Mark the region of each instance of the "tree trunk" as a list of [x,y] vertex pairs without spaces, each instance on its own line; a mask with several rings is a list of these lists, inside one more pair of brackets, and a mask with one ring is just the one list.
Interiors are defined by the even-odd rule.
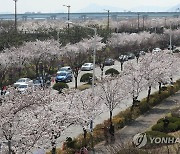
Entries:
[[9,139],[8,144],[8,154],[11,154],[11,141]]
[[137,57],[136,59],[137,61],[137,65],[139,61],[139,57]]
[[35,65],[36,73],[36,77],[40,76],[39,75],[39,70],[38,72],[39,68],[38,70],[38,64]]
[[149,103],[151,91],[151,86],[149,86],[147,99],[147,103]]
[[110,111],[110,124],[112,121],[112,111]]
[[21,71],[22,72],[20,67],[19,69],[18,67],[18,75],[20,79],[21,75]]
[[121,71],[123,71],[123,62],[121,62]]
[[85,148],[87,145],[86,141],[87,131],[84,127],[83,129],[84,137],[84,144]]
[[56,147],[53,147],[52,150],[52,154],[56,154]]
[[101,70],[101,81],[103,78],[103,70]]
[[75,77],[75,89],[77,89],[77,77]]
[[162,85],[161,82],[158,82],[159,86],[159,94],[161,94],[162,87],[160,86]]

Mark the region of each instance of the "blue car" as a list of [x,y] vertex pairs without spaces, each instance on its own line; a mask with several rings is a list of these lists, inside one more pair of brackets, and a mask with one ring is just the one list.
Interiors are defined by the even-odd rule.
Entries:
[[72,78],[72,73],[71,72],[61,71],[56,73],[58,74],[57,75],[55,81],[56,79],[56,83],[59,82],[69,82],[70,81],[71,83],[73,76]]

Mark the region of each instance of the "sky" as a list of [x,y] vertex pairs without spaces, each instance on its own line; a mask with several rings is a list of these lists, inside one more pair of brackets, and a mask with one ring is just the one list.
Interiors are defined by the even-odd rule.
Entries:
[[[40,12],[45,13],[43,12],[52,13],[58,13],[67,12],[67,8],[62,5],[70,5],[71,7],[71,12],[77,12],[77,11],[87,7],[87,6],[91,4],[104,5],[109,6],[122,8],[125,10],[129,10],[132,8],[140,6],[149,6],[168,7],[172,7],[178,4],[180,4],[180,0],[17,0],[17,11],[18,13],[31,12]],[[14,11],[14,1],[12,0],[0,0],[0,10],[1,14],[3,12],[13,13]]]

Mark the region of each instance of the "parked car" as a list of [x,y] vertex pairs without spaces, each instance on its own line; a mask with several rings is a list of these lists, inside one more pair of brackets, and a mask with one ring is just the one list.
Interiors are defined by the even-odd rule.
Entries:
[[134,53],[130,53],[126,56],[128,56],[128,59],[134,59],[135,58],[135,54]]
[[140,51],[139,54],[141,55],[145,55],[146,54],[145,51]]
[[27,78],[20,78],[15,84],[14,82],[14,87],[17,87],[22,84],[31,84],[32,86],[33,82],[31,79]]
[[120,61],[127,61],[128,60],[128,56],[126,55],[120,55],[119,58]]
[[26,91],[27,89],[28,91],[28,88],[32,87],[32,86],[28,84],[23,83],[21,84],[17,87],[18,92],[22,93]]
[[159,48],[155,48],[151,51],[154,52],[160,52],[162,50]]
[[93,70],[93,64],[91,63],[86,63],[82,65],[81,70],[84,71],[88,71]]
[[114,60],[110,58],[106,59],[105,58],[104,64],[105,66],[109,66],[114,65]]
[[55,83],[60,82],[66,82],[70,81],[71,82],[73,78],[73,77],[72,73],[65,71],[60,71],[62,72],[58,72],[55,80],[57,82]]
[[34,80],[33,81],[33,86],[36,87],[41,87],[42,85],[42,84],[41,80],[36,79]]
[[70,66],[67,66],[59,68],[58,72],[56,73],[63,72],[61,71],[65,72],[64,71],[72,73],[72,70]]
[[177,48],[176,47],[175,45],[170,46],[169,44],[168,49],[168,50],[172,50],[171,49],[173,50]]

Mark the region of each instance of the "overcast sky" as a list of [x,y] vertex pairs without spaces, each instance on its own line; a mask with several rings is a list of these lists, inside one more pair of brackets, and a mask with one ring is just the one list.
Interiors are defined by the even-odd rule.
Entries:
[[[176,5],[180,3],[180,0],[18,0],[17,3],[18,13],[31,12],[67,12],[67,8],[66,8],[62,6],[63,4],[70,5],[71,5],[71,12],[76,12],[81,9],[86,7],[91,4],[104,5],[108,6],[112,6],[122,8],[125,10],[129,10],[134,7],[141,6],[151,6],[170,7]],[[14,1],[12,0],[0,0],[0,12],[9,12],[13,13],[14,11]]]

